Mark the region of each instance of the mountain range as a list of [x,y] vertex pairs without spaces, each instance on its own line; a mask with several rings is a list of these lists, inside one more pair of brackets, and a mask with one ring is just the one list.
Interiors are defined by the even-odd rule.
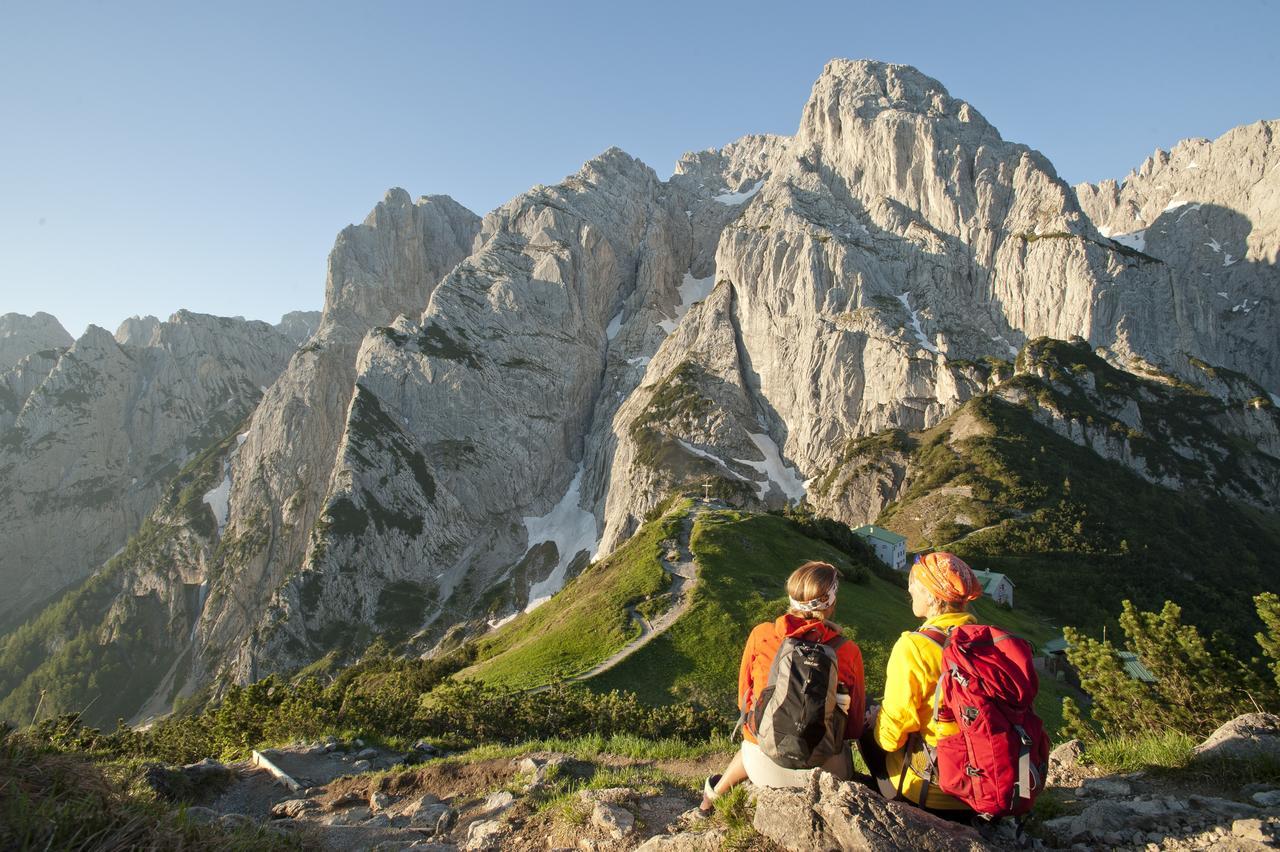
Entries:
[[[669,180],[617,148],[606,151],[555,186],[536,186],[481,218],[450,199],[391,190],[362,223],[342,230],[329,257],[323,314],[270,325],[189,314],[126,321],[115,337],[93,327],[74,343],[50,316],[0,318],[0,577],[10,589],[0,619],[31,619],[0,642],[0,712],[81,707],[92,699],[101,715],[145,716],[252,679],[358,653],[380,634],[422,653],[542,603],[591,562],[616,551],[675,494],[703,488],[742,510],[799,505],[847,524],[899,521],[914,547],[959,543],[996,560],[991,530],[1056,508],[1027,496],[1000,503],[1000,483],[956,480],[977,440],[1010,428],[1062,458],[1077,450],[1140,485],[1238,507],[1258,524],[1240,532],[1255,558],[1271,535],[1280,492],[1280,319],[1274,311],[1280,224],[1279,124],[1267,120],[1157,153],[1122,181],[1068,187],[1041,153],[1011,141],[938,82],[907,66],[837,59],[822,69],[792,137],[757,135],[682,157]],[[1259,566],[1248,581],[1275,585],[1275,571]],[[108,671],[128,683],[102,699]],[[937,465],[949,446],[961,460]]]

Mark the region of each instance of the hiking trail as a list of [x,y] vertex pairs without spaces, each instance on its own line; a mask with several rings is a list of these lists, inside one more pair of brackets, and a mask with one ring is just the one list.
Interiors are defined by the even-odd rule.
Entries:
[[651,622],[633,607],[628,608],[628,614],[640,627],[640,635],[608,658],[590,669],[571,678],[570,681],[584,681],[610,670],[661,634],[686,612],[690,605],[690,593],[699,581],[699,568],[690,548],[690,537],[695,518],[707,508],[699,502],[681,520],[677,538],[663,543],[666,548],[660,559],[663,570],[673,578],[669,591],[672,601],[672,606]]

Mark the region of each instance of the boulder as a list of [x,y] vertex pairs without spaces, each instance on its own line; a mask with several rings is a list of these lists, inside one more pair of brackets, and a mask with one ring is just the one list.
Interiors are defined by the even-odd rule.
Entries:
[[218,824],[225,829],[234,830],[257,826],[257,821],[247,815],[239,813],[227,813],[218,818]]
[[1280,760],[1280,717],[1269,713],[1252,713],[1238,716],[1220,727],[1195,749],[1194,762],[1225,760],[1244,760],[1265,759]]
[[636,852],[716,852],[722,848],[725,835],[720,829],[703,832],[684,832],[671,835],[660,835],[652,837],[637,847]]
[[374,791],[369,794],[368,804],[371,810],[375,813],[385,810],[393,804],[394,800],[391,796],[382,792]]
[[1146,832],[1163,832],[1180,818],[1185,819],[1188,811],[1187,804],[1174,797],[1153,797],[1121,801],[1107,800],[1096,802],[1080,813],[1050,820],[1043,824],[1049,834],[1063,843],[1076,843],[1092,841],[1106,841],[1110,835],[1123,835],[1125,842],[1132,842],[1134,836],[1142,834],[1146,843]]
[[468,828],[467,837],[461,848],[470,852],[488,852],[488,850],[497,850],[501,848],[502,840],[506,833],[506,826],[501,820],[485,820],[472,823]]
[[1242,839],[1272,845],[1280,838],[1280,821],[1275,818],[1262,819],[1254,818],[1234,819],[1231,829],[1231,834]]
[[482,804],[478,812],[486,816],[491,819],[504,812],[514,805],[514,795],[508,791],[500,791],[490,795]]
[[457,822],[458,812],[434,796],[429,794],[424,796],[405,810],[404,814],[413,828],[426,832],[434,836],[447,834]]
[[1270,808],[1274,808],[1280,806],[1280,790],[1274,789],[1256,792],[1250,798],[1261,807]]
[[1129,828],[1134,812],[1122,803],[1103,801],[1091,805],[1079,814],[1057,818],[1044,823],[1045,830],[1053,837],[1065,844],[1093,841],[1107,842],[1108,836]]
[[1073,738],[1056,747],[1050,752],[1049,758],[1050,772],[1055,769],[1064,770],[1069,770],[1077,768],[1084,753],[1084,747],[1080,740]]
[[620,840],[631,832],[634,828],[635,818],[631,812],[620,806],[597,801],[592,812],[591,821],[593,825],[606,831],[615,840]]
[[310,810],[316,809],[318,805],[315,801],[306,799],[290,799],[275,804],[271,810],[271,817],[279,819],[297,819]]
[[370,761],[366,759],[359,759],[352,763],[351,768],[353,772],[360,773],[366,772],[370,770],[372,765]]
[[1103,777],[1085,779],[1081,788],[1083,795],[1107,797],[1123,797],[1131,795],[1133,791],[1130,782],[1121,778]]
[[181,812],[189,823],[200,824],[212,822],[218,819],[219,814],[211,809],[197,806],[185,808]]
[[232,780],[234,773],[229,767],[210,759],[180,767],[157,763],[146,764],[142,779],[161,799],[172,802],[193,800],[221,790]]
[[758,832],[787,850],[861,849],[871,852],[910,849],[926,852],[974,852],[993,848],[972,828],[943,820],[904,803],[888,802],[868,788],[854,782],[842,781],[829,774],[814,770],[804,788],[761,788],[758,792],[754,826]]
[[362,822],[370,818],[371,812],[367,806],[355,806],[347,809],[340,814],[345,820],[342,824],[353,824]]
[[1249,817],[1257,814],[1257,809],[1250,805],[1223,798],[1195,795],[1190,795],[1187,800],[1192,810],[1205,811],[1214,815],[1228,817]]

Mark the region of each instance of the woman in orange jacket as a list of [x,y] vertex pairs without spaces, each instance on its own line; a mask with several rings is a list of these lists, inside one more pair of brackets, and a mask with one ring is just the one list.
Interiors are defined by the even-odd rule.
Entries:
[[963,803],[927,782],[929,759],[939,740],[958,731],[956,722],[935,719],[933,701],[941,672],[942,648],[935,636],[947,634],[953,627],[976,622],[967,604],[981,596],[982,588],[970,567],[955,555],[938,551],[917,558],[911,570],[908,587],[914,616],[925,619],[920,629],[903,633],[893,647],[888,662],[883,700],[878,708],[873,708],[864,734],[859,741],[859,749],[882,794],[888,799],[902,798],[947,818],[964,819],[973,814]]
[[[753,629],[744,648],[739,675],[738,705],[744,719],[750,718],[766,686],[774,658],[785,637],[797,637],[828,644],[840,637],[840,628],[828,621],[835,609],[838,575],[834,566],[824,562],[808,562],[792,573],[787,582],[790,610],[774,621],[762,623]],[[790,769],[777,764],[762,752],[750,727],[744,724],[742,746],[723,773],[707,779],[698,815],[708,816],[716,799],[747,778],[758,786],[799,786],[806,782],[810,770]],[[837,699],[847,714],[845,741],[857,739],[861,733],[865,712],[865,694],[862,655],[856,643],[846,640],[835,647],[839,691]],[[847,780],[853,771],[851,757],[847,744],[821,767]]]

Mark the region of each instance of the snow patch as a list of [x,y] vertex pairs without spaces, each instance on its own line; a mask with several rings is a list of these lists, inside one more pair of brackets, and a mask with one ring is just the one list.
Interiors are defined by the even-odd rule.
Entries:
[[1217,295],[1224,298],[1229,298],[1228,293],[1226,292],[1218,291]]
[[991,341],[996,342],[1003,343],[1011,356],[1016,358],[1019,350],[1011,344],[1001,335],[991,335]]
[[908,291],[897,296],[897,298],[903,305],[909,313],[913,329],[916,337],[921,346],[932,353],[940,354],[936,346],[927,339],[923,332],[917,312],[911,308],[909,301],[910,292]]
[[507,616],[496,620],[491,620],[487,622],[487,626],[491,629],[496,629],[511,621],[519,615],[519,612],[514,612]]
[[614,317],[610,321],[606,329],[606,336],[608,340],[613,340],[617,335],[621,328],[623,315],[623,311],[621,308]]
[[1182,201],[1178,201],[1175,196],[1175,199],[1170,201],[1162,211],[1162,213],[1169,212],[1185,205],[1189,202]]
[[1180,214],[1177,220],[1179,222],[1189,213],[1200,210],[1204,204],[1201,203],[1196,203],[1191,205]]
[[1221,244],[1215,239],[1212,238],[1207,242],[1203,244],[1209,248],[1216,253],[1221,253]]
[[1235,258],[1229,253],[1224,253],[1223,268],[1229,267],[1233,265],[1238,262],[1239,258]]
[[764,457],[764,461],[759,462],[740,459],[733,460],[750,467],[768,476],[764,484],[757,483],[759,498],[763,499],[771,484],[777,486],[790,502],[799,503],[806,495],[805,484],[799,477],[795,469],[783,464],[777,444],[765,433],[750,433],[749,437]]
[[714,200],[722,204],[729,205],[734,205],[739,204],[748,200],[756,195],[764,185],[764,180],[762,179],[745,191],[736,193],[728,193],[715,196]]
[[686,272],[683,280],[678,289],[682,301],[675,308],[676,314],[674,319],[660,321],[656,323],[669,335],[673,332],[683,317],[694,304],[706,298],[714,288],[715,274],[701,279],[694,279],[691,273]]
[[1186,170],[1190,170],[1199,168],[1198,164],[1193,160],[1185,168]]
[[1146,228],[1126,234],[1117,235],[1110,238],[1115,242],[1141,252],[1145,251],[1145,242]]
[[706,451],[696,447],[681,439],[677,439],[677,442],[686,450],[694,455],[712,462],[731,476],[741,481],[748,482],[752,481],[734,471],[720,458]]
[[592,559],[599,548],[594,514],[579,508],[580,490],[586,464],[581,464],[562,499],[548,514],[540,517],[524,516],[523,521],[527,531],[528,549],[545,542],[551,542],[556,546],[558,558],[557,566],[546,579],[533,585],[529,592],[529,603],[524,611],[530,611],[547,600],[564,586],[566,569],[577,554],[586,550]]
[[236,436],[237,447],[241,446],[246,441],[248,436],[248,432],[244,432],[246,433],[241,433]]
[[231,478],[229,465],[226,465],[224,478],[216,487],[203,495],[203,502],[209,505],[215,516],[217,524],[217,532],[220,536],[227,522],[229,507],[229,494],[231,486]]
[[636,357],[627,359],[627,363],[630,365],[639,365],[643,366],[648,364],[651,360],[651,358],[647,356]]
[[1280,407],[1280,396],[1274,393],[1269,393],[1270,398],[1275,406]]

